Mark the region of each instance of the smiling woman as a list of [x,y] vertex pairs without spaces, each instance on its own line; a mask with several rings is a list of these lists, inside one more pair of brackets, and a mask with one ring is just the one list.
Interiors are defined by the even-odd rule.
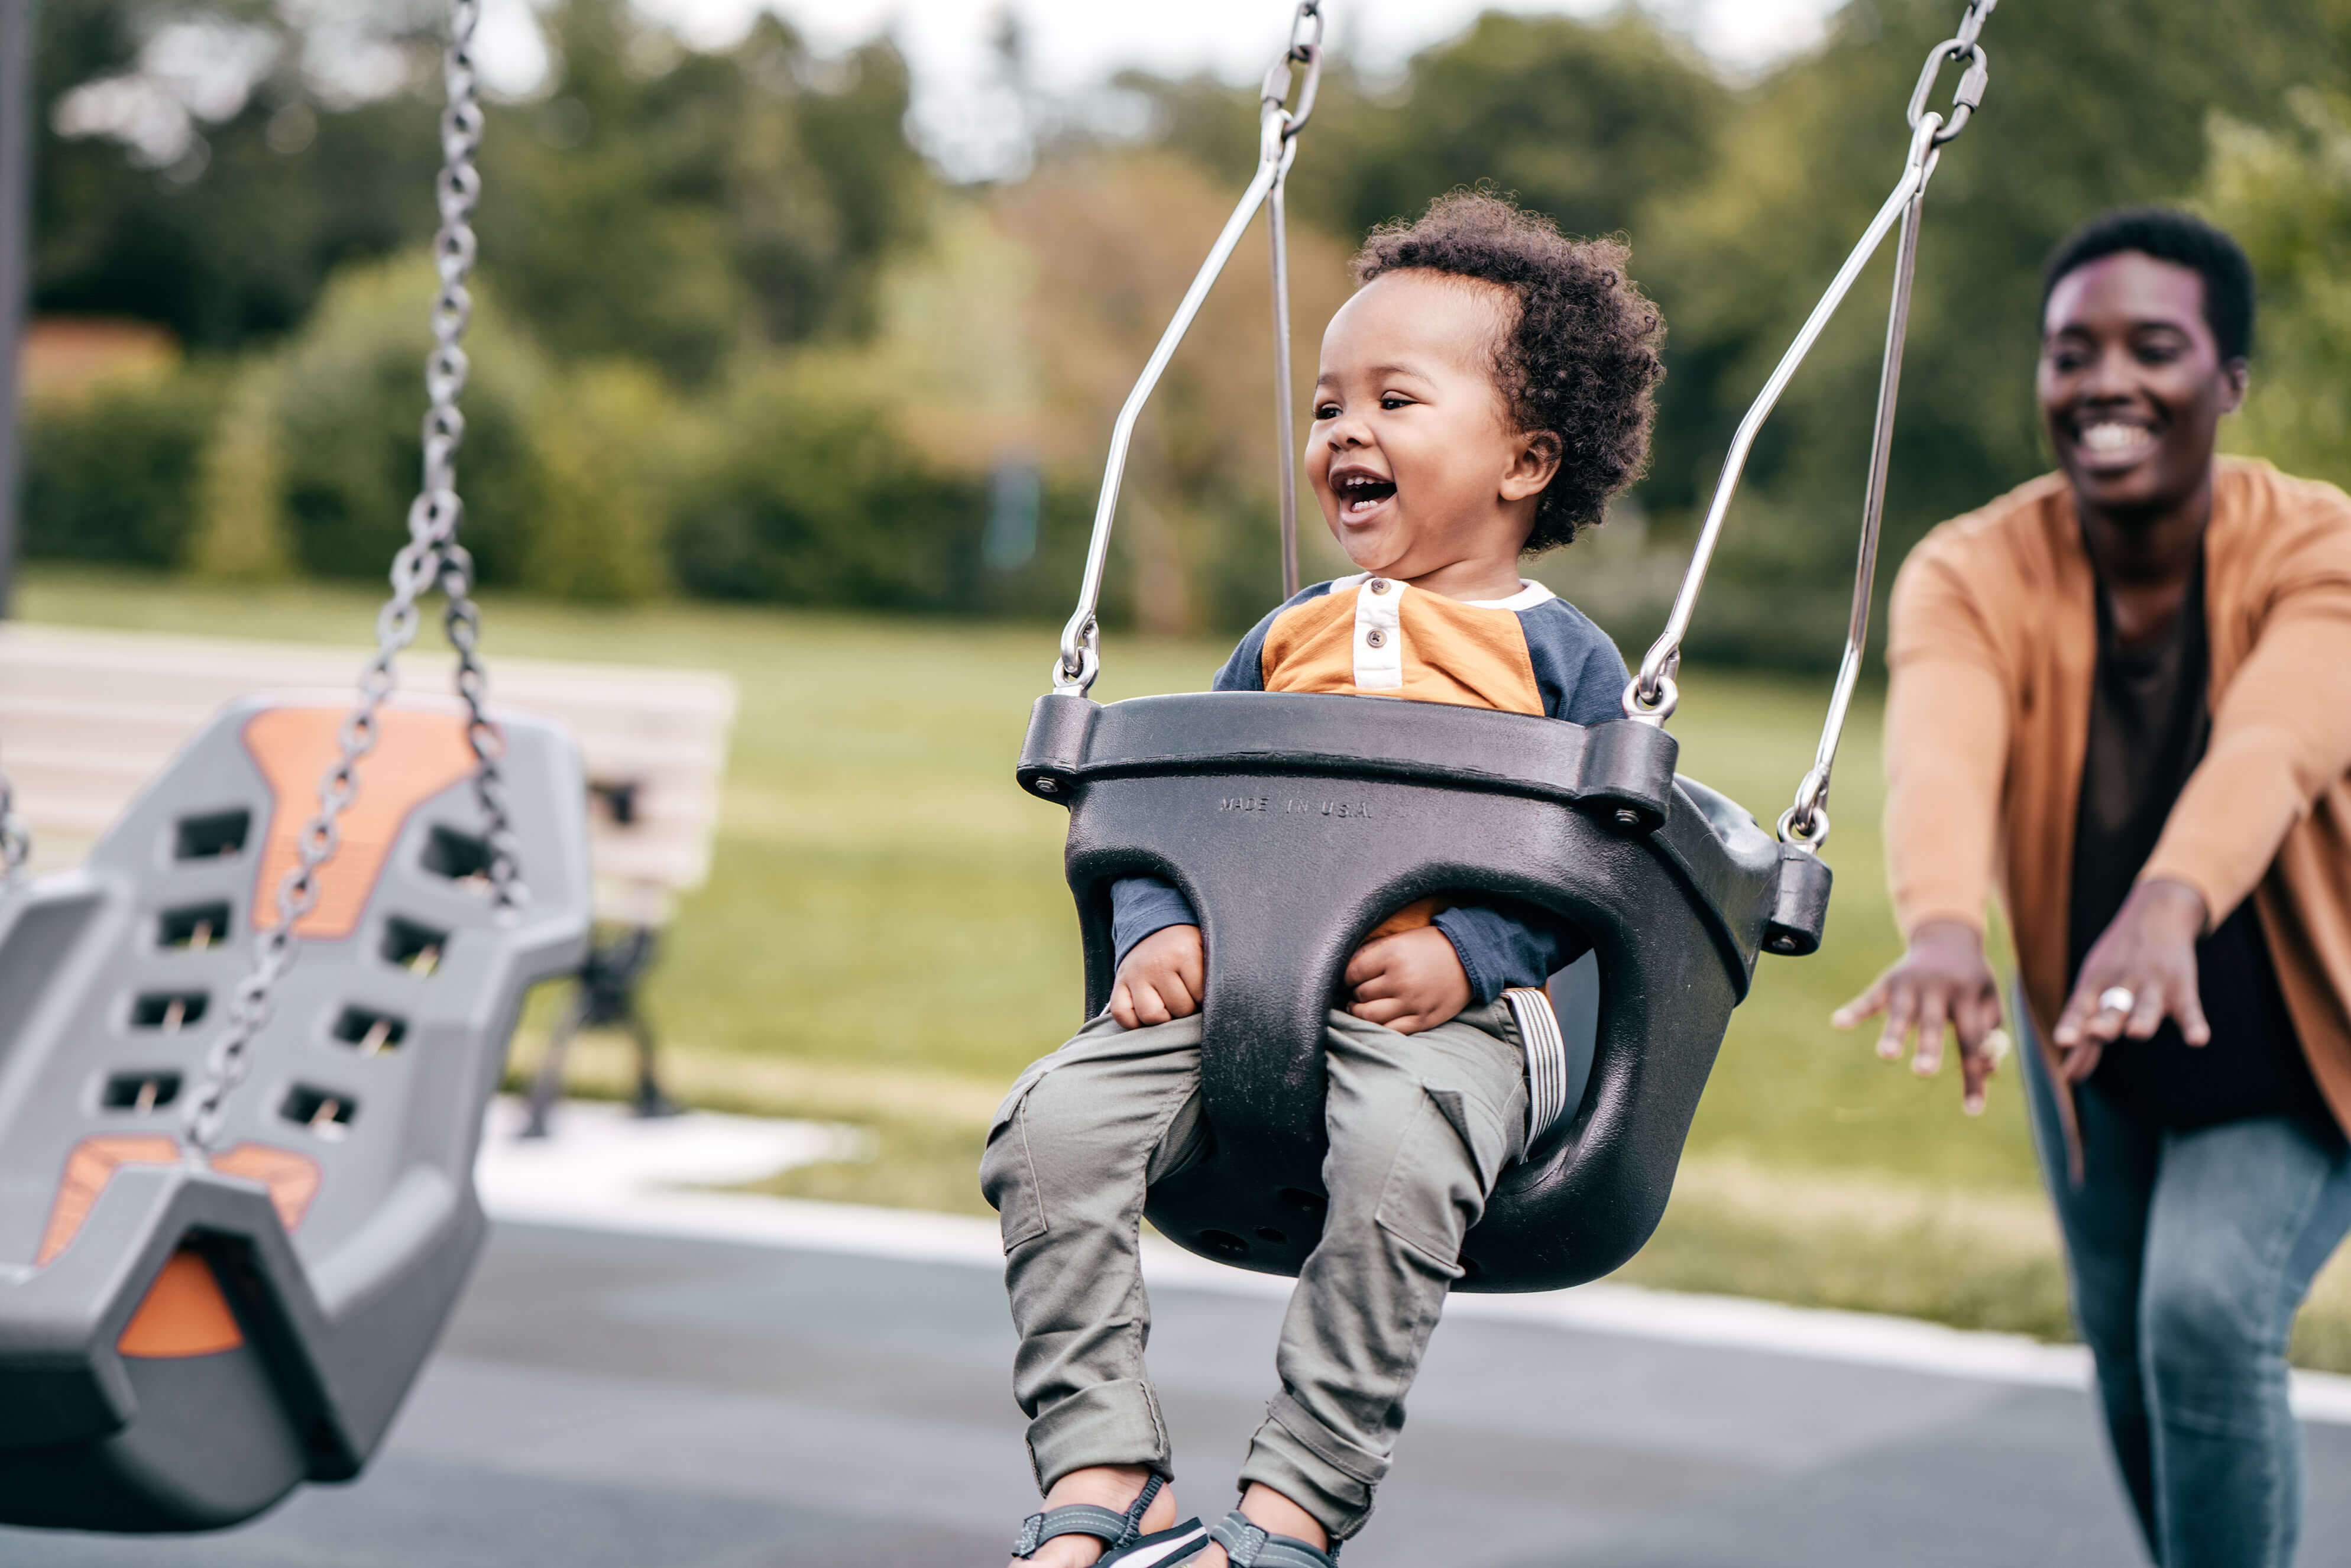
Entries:
[[1930,534],[1905,565],[1893,597],[1887,734],[1889,871],[1909,950],[1839,1021],[1886,1012],[1879,1052],[1891,1060],[1915,1027],[1918,1071],[1936,1070],[1947,1023],[1959,1033],[1967,1108],[1979,1110],[2002,1007],[1982,949],[1983,910],[1996,873],[2019,952],[2016,1012],[2037,1141],[2072,1264],[2075,1317],[2093,1354],[2116,1458],[2157,1562],[2288,1564],[2300,1526],[2300,1456],[2284,1392],[2283,1347],[2311,1281],[2351,1221],[2351,497],[2257,464],[2215,459],[2217,430],[2245,394],[2254,314],[2250,267],[2232,239],[2196,219],[2155,210],[2112,214],[2062,246],[2047,268],[2037,396],[2060,470]]

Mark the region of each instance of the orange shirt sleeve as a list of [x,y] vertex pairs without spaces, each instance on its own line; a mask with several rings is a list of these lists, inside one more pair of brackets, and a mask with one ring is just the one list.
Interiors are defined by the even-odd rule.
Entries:
[[1890,605],[1887,659],[1890,674],[1885,746],[1888,791],[1884,821],[1890,887],[1897,923],[1906,939],[1925,921],[1953,918],[1982,932],[1994,882],[1999,815],[2010,740],[2010,682],[1983,614],[1954,563],[1931,537],[1911,554],[1897,577]]
[[2187,781],[2139,877],[2183,881],[2202,894],[2210,923],[2217,925],[2248,895],[2266,873],[2288,831],[2309,812],[2319,794],[2351,770],[2351,530],[2341,516],[2302,520],[2275,572],[2252,649],[2216,702],[2207,754]]

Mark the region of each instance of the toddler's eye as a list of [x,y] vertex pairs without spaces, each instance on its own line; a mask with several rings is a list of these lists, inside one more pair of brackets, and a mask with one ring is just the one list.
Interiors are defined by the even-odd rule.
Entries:
[[1324,402],[1315,406],[1311,417],[1318,422],[1338,418],[1340,411],[1335,403]]
[[1393,412],[1409,405],[1410,400],[1395,394],[1383,395],[1380,405],[1384,411]]

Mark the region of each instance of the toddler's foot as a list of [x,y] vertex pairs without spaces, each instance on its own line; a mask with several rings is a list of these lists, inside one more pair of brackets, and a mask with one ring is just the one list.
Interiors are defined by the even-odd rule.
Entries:
[[[1251,1483],[1246,1490],[1238,1506],[1238,1512],[1270,1534],[1302,1541],[1319,1551],[1329,1551],[1328,1534],[1314,1518],[1285,1496],[1259,1483]],[[1228,1568],[1228,1557],[1222,1547],[1211,1542],[1196,1561],[1196,1568]]]
[[[1060,1479],[1048,1492],[1041,1508],[1045,1511],[1079,1504],[1091,1504],[1121,1514],[1134,1503],[1152,1473],[1143,1466],[1101,1466],[1080,1469]],[[1031,1557],[1010,1559],[1007,1568],[1090,1568],[1109,1550],[1102,1541],[1088,1534],[1059,1535],[1042,1543]],[[1143,1516],[1141,1530],[1144,1535],[1174,1527],[1178,1519],[1173,1488],[1163,1487]]]

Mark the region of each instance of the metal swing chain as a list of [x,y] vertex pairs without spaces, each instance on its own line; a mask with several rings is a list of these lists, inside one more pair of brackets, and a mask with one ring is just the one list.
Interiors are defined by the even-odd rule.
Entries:
[[470,368],[461,342],[474,308],[467,286],[477,246],[470,221],[481,190],[475,159],[484,126],[470,48],[480,16],[480,0],[453,0],[450,37],[444,57],[445,107],[439,121],[444,163],[435,183],[440,225],[432,246],[440,287],[431,315],[434,342],[424,371],[430,407],[423,422],[423,485],[407,515],[408,541],[395,555],[389,575],[393,591],[377,617],[378,648],[359,679],[360,697],[339,731],[340,757],[320,779],[318,811],[297,841],[297,863],[278,884],[277,920],[256,936],[256,967],[238,986],[226,1009],[227,1026],[207,1053],[205,1080],[196,1090],[183,1116],[193,1161],[214,1146],[224,1125],[225,1098],[248,1071],[250,1045],[268,1019],[274,989],[294,960],[294,929],[318,903],[319,873],[340,846],[339,819],[358,793],[358,766],[378,745],[381,710],[397,687],[396,659],[419,630],[419,597],[437,584],[445,597],[444,629],[457,653],[456,689],[466,706],[466,737],[476,761],[475,793],[486,821],[487,881],[495,907],[508,917],[526,902],[500,767],[504,742],[486,715],[486,677],[478,657],[479,613],[471,598],[473,563],[456,537],[464,508],[455,489],[455,462],[465,431],[459,402]]
[[[1295,139],[1311,116],[1320,78],[1324,23],[1320,0],[1302,0],[1293,22],[1290,47],[1270,69],[1261,85],[1261,136],[1279,135],[1283,144],[1279,167],[1267,200],[1273,316],[1277,452],[1276,455],[1283,602],[1299,592],[1298,510],[1286,212],[1286,176],[1295,153]],[[1300,93],[1296,110],[1285,110],[1285,102],[1294,83]]]
[[13,785],[5,771],[0,771],[0,888],[11,884],[18,880],[29,857],[31,845],[28,832],[15,809]]
[[[1296,151],[1296,136],[1311,113],[1322,69],[1322,0],[1301,0],[1294,16],[1291,40],[1266,79],[1261,103],[1260,160],[1257,172],[1219,234],[1122,407],[1113,426],[1077,605],[1061,634],[1052,678],[1055,693],[1083,695],[1100,674],[1099,605],[1121,482],[1136,423],[1152,392],[1259,206],[1277,192]],[[1277,371],[1284,420],[1289,418],[1287,303],[1279,287],[1286,270],[1286,251],[1277,236]],[[1283,109],[1281,81],[1295,64],[1301,71],[1295,110]],[[1289,534],[1295,537],[1294,491],[1290,491]],[[1285,468],[1283,488],[1289,492],[1292,478]],[[1291,436],[1285,430],[1280,441],[1286,448]]]
[[[1939,161],[1940,148],[1962,131],[1983,98],[1990,72],[1979,34],[1999,0],[1971,0],[1956,35],[1931,49],[1907,110],[1912,134],[1903,173],[1758,395],[1734,435],[1692,559],[1665,627],[1625,690],[1622,706],[1628,717],[1661,725],[1678,704],[1675,678],[1696,601],[1751,446],[1786,386],[1890,230],[1899,225],[1902,234],[1879,392],[1848,640],[1813,767],[1799,788],[1795,803],[1781,821],[1782,838],[1813,851],[1826,840],[1828,780],[1865,642],[1903,344],[1907,330],[1919,217],[1925,191]],[[1927,99],[1947,62],[1967,61],[1948,120],[1927,109]]]

